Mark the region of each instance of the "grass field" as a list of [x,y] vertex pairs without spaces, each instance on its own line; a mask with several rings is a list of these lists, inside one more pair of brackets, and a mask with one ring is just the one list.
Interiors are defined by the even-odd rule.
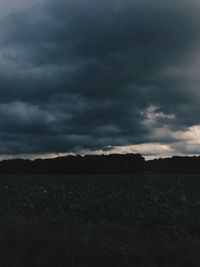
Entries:
[[182,266],[193,267],[200,266],[200,177],[188,175],[182,176],[139,176],[72,176],[68,177],[56,176],[10,176],[0,177],[0,266],[5,267],[31,266],[44,267],[60,267],[64,266],[75,267],[83,266],[87,267],[94,266],[105,267],[117,266],[121,267],[138,266],[162,266]]

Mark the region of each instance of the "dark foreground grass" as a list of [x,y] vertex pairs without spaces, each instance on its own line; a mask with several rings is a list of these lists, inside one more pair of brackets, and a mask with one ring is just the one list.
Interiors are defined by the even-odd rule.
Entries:
[[47,267],[62,267],[66,266],[73,267],[96,267],[117,266],[121,267],[138,266],[159,267],[200,266],[200,176],[187,176],[111,176],[53,177],[49,176],[5,177],[0,177],[0,266],[4,267]]

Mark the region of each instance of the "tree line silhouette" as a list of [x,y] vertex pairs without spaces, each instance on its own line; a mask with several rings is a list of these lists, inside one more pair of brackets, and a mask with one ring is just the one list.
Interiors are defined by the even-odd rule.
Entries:
[[160,174],[195,173],[200,174],[200,157],[177,157],[175,156],[171,158],[157,159],[147,161],[139,154],[113,154],[109,155],[93,155],[79,156],[81,155],[61,157],[50,159],[38,159],[34,160],[20,159],[4,160],[0,162],[0,175],[10,174],[29,175],[36,175],[40,174],[53,175],[57,174],[74,175],[90,175],[94,174],[98,175],[109,174],[116,174],[120,175],[131,174]]

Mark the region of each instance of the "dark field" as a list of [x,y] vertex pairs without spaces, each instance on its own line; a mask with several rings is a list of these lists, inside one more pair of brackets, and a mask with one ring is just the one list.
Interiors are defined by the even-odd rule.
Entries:
[[4,267],[30,267],[34,266],[41,267],[61,267],[65,266],[74,267],[83,267],[142,266],[154,267],[185,266],[189,267],[200,266],[200,176],[149,176],[141,176],[136,176],[14,176],[0,177],[0,266]]

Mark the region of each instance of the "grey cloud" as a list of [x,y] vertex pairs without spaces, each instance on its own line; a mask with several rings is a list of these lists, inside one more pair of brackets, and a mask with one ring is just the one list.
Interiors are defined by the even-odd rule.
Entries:
[[[196,77],[187,74],[187,70],[194,66],[200,41],[199,32],[199,17],[200,5],[193,1],[159,1],[135,0],[79,1],[49,0],[35,5],[28,9],[17,12],[1,19],[0,34],[0,95],[0,114],[3,119],[0,123],[0,141],[2,153],[40,153],[76,151],[83,149],[103,149],[108,146],[129,145],[143,143],[152,141],[151,135],[153,128],[165,126],[172,130],[183,129],[199,123],[200,104],[197,96],[197,89]],[[158,111],[166,115],[159,118],[154,125],[144,123],[145,119],[144,112],[152,105],[158,106]],[[16,102],[24,108],[25,115],[16,110]],[[163,137],[156,136],[153,141],[157,142],[164,141]],[[172,120],[167,119],[168,114],[175,114]],[[165,138],[165,142],[172,142],[173,138]]]

